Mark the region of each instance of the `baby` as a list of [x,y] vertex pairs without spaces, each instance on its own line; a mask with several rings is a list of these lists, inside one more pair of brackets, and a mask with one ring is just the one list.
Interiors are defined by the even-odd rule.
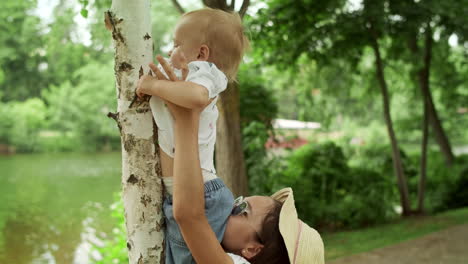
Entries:
[[[166,220],[166,264],[178,263],[194,263],[193,258],[184,241],[173,215],[172,200],[172,183],[174,150],[175,150],[173,119],[164,101],[168,101],[187,108],[203,108],[200,117],[198,139],[200,160],[205,190],[205,205],[207,218],[217,238],[221,243],[226,228],[226,224],[235,203],[231,192],[217,176],[213,161],[218,111],[216,104],[219,94],[227,88],[228,82],[234,80],[245,49],[248,45],[248,41],[244,34],[243,29],[239,15],[209,8],[206,8],[184,14],[176,27],[174,35],[174,48],[169,52],[170,60],[165,60],[158,55],[158,61],[165,67],[172,66],[179,80],[175,82],[163,80],[165,72],[153,64],[149,65],[159,78],[144,75],[139,81],[137,92],[139,96],[146,94],[151,95],[150,106],[158,128],[158,141],[160,148],[160,155],[163,178],[163,182],[169,195],[166,196],[163,207]],[[231,256],[236,262],[240,256]]]

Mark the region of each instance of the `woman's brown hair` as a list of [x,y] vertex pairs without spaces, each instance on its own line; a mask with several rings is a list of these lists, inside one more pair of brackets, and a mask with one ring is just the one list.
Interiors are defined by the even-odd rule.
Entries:
[[264,247],[256,256],[249,260],[253,264],[266,264],[264,263],[272,264],[288,264],[290,263],[287,250],[282,236],[279,229],[279,220],[282,204],[278,201],[274,200],[274,204],[272,208],[265,217],[262,224],[262,228],[260,232],[259,236]]

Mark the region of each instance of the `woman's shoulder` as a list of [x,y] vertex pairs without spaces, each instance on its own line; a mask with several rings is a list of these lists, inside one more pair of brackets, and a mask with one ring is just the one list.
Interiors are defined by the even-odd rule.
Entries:
[[247,260],[242,257],[241,256],[229,253],[226,253],[233,259],[233,263],[236,264],[249,264],[251,263],[247,261]]

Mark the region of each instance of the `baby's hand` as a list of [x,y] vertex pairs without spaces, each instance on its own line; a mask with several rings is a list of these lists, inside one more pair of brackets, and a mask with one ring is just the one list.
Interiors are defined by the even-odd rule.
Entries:
[[142,98],[144,95],[149,94],[150,94],[151,88],[152,85],[157,78],[150,75],[149,75],[143,74],[138,81],[137,86],[136,93],[139,98]]

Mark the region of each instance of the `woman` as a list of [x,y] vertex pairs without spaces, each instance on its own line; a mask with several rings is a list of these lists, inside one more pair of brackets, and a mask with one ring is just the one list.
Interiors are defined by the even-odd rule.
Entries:
[[[318,233],[300,220],[297,217],[292,190],[288,188],[282,189],[270,197],[266,196],[256,196],[236,199],[232,215],[228,219],[227,226],[221,244],[212,230],[205,214],[205,206],[204,187],[199,160],[198,139],[199,116],[202,109],[188,109],[169,103],[169,108],[174,118],[175,142],[173,197],[173,215],[178,224],[184,240],[196,262],[217,264],[224,263],[241,263],[238,258],[228,253],[233,253],[246,259],[251,263],[286,263],[299,264],[324,263],[324,254],[323,243]],[[169,76],[174,76],[170,67],[163,67]],[[181,81],[171,77],[173,81]]]

